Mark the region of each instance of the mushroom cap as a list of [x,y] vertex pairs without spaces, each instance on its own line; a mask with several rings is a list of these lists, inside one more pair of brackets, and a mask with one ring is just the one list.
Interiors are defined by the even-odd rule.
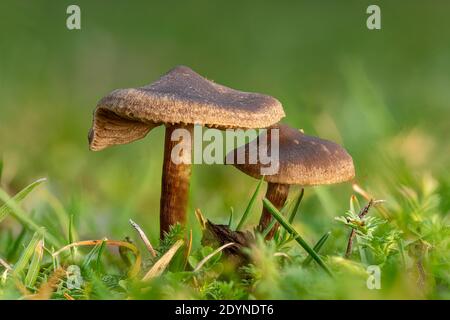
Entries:
[[[344,148],[337,144],[320,138],[306,135],[301,132],[286,125],[279,124],[273,127],[279,129],[279,169],[277,173],[272,175],[267,175],[263,178],[270,183],[290,184],[308,186],[330,184],[338,183],[348,181],[354,178],[355,174],[352,157],[348,154]],[[261,167],[269,166],[258,163],[254,164],[249,164],[249,150],[253,147],[257,148],[259,139],[267,138],[268,154],[271,149],[270,128],[267,133],[263,134],[256,139],[230,152],[226,157],[234,157],[238,151],[245,152],[246,163],[242,164],[232,164],[237,168],[248,175],[257,178],[261,178]]]
[[115,90],[100,100],[94,112],[93,126],[89,134],[89,141],[91,150],[100,150],[112,145],[128,143],[144,137],[151,129],[162,124],[195,124],[222,129],[231,128],[262,128],[270,126],[276,123],[285,115],[281,103],[273,97],[257,93],[252,93],[235,90],[213,82],[201,76],[186,66],[177,66],[156,81],[144,87]]

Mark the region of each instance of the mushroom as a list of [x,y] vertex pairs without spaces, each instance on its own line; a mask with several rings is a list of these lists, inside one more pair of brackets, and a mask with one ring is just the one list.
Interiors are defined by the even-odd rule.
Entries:
[[[271,128],[279,130],[279,165],[277,173],[270,175],[265,175],[264,179],[268,182],[266,197],[278,210],[283,207],[288,196],[290,185],[310,186],[332,184],[348,181],[354,178],[355,172],[352,158],[343,147],[335,143],[315,137],[306,135],[300,131],[283,124],[279,124]],[[245,152],[245,159],[249,159],[249,150],[258,148],[260,139],[269,138],[271,132],[270,128],[267,133],[261,135],[256,139],[230,152],[226,157],[230,157],[240,152]],[[246,160],[245,163],[232,164],[241,171],[260,180],[262,164],[258,162],[253,164]],[[271,214],[264,208],[257,228],[261,233],[269,226],[272,218]],[[266,236],[267,241],[272,239],[278,227],[278,222]],[[267,144],[270,151],[272,139],[268,139]]]
[[99,101],[93,115],[93,124],[89,134],[89,144],[91,150],[98,151],[114,145],[126,144],[145,137],[150,130],[162,124],[166,126],[160,205],[160,235],[162,239],[172,224],[185,222],[191,172],[192,141],[183,141],[189,147],[183,149],[182,159],[186,160],[179,163],[171,162],[171,153],[177,143],[172,140],[172,133],[177,129],[182,128],[188,130],[192,139],[193,126],[197,124],[221,129],[232,128],[261,128],[270,126],[279,121],[285,115],[280,102],[274,98],[263,94],[238,91],[215,83],[206,79],[185,66],[177,66],[154,82],[144,87],[115,90]]

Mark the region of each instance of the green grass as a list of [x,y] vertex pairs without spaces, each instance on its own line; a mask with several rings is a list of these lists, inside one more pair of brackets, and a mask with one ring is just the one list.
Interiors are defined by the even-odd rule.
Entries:
[[[203,0],[169,6],[162,1],[139,1],[132,5],[115,2],[104,4],[80,0],[83,18],[81,31],[68,31],[65,27],[65,9],[71,2],[42,1],[26,5],[11,0],[0,3],[0,10],[9,13],[0,20],[0,266],[0,298],[107,299],[149,299],[180,298],[217,299],[383,299],[450,299],[450,233],[449,229],[450,195],[450,142],[448,138],[450,54],[448,4],[425,6],[422,1],[409,1],[407,5],[390,1],[378,1],[382,10],[382,30],[372,32],[365,29],[365,10],[370,2],[358,1],[319,3],[308,1],[290,1],[282,5],[274,1],[240,1],[214,2]],[[280,99],[288,116],[282,121],[307,133],[341,143],[354,158],[357,183],[370,197],[352,189],[351,183],[310,188],[292,187],[289,203],[281,213],[288,229],[281,227],[274,240],[266,244],[259,236],[249,253],[251,264],[234,267],[223,249],[201,245],[202,231],[193,211],[198,207],[210,221],[253,232],[263,207],[264,181],[255,193],[258,182],[230,166],[194,166],[192,178],[187,228],[175,227],[164,242],[159,242],[158,221],[163,138],[163,128],[157,128],[141,141],[95,153],[88,151],[86,138],[96,101],[115,88],[145,85],[177,64],[184,64],[216,81],[242,90],[264,92]],[[366,287],[368,265],[380,265],[382,289],[370,290]],[[289,234],[298,233],[335,276],[330,278],[310,255]],[[356,216],[371,198],[387,200],[372,209],[362,221]],[[155,257],[128,220],[137,222],[156,251]],[[78,266],[83,281],[80,288],[71,286],[75,280],[68,272],[70,266]],[[165,268],[148,282],[141,280],[156,264]],[[344,258],[351,229],[356,233],[350,258]],[[160,260],[181,239],[184,244],[164,262]],[[329,232],[325,244],[320,240]]]
[[[241,230],[253,208],[254,205],[259,193],[261,186],[263,182],[263,178],[261,178],[244,212],[236,228],[237,231]],[[231,225],[230,221],[229,223],[229,227]]]
[[267,208],[274,218],[279,222],[281,226],[283,226],[296,242],[305,249],[308,253],[320,266],[320,267],[324,269],[327,274],[332,275],[331,271],[329,269],[323,261],[318,255],[306,242],[301,236],[293,227],[282,215],[268,199],[264,197],[263,201],[265,208]]
[[[46,240],[49,234],[58,234],[58,230],[48,226],[35,231],[22,220],[16,220],[22,224],[26,234],[20,237],[21,244],[17,245],[15,236],[1,237],[1,244],[12,259],[4,260],[3,273],[0,285],[0,298],[107,299],[187,298],[204,299],[241,299],[260,298],[283,299],[312,298],[448,298],[449,277],[448,273],[450,228],[447,219],[438,214],[439,200],[436,194],[436,186],[432,180],[424,180],[420,190],[408,190],[408,195],[404,197],[404,190],[398,190],[396,201],[406,203],[403,207],[394,202],[389,206],[379,205],[371,209],[363,219],[358,216],[359,208],[357,198],[352,196],[349,209],[345,216],[336,217],[337,223],[332,223],[332,230],[321,237],[312,249],[288,220],[292,213],[288,213],[285,217],[264,198],[263,203],[281,225],[273,241],[265,242],[262,235],[256,234],[257,241],[252,247],[242,249],[251,256],[249,264],[235,266],[223,250],[195,243],[193,250],[188,250],[187,231],[179,226],[174,226],[163,242],[156,247],[156,257],[150,252],[138,233],[129,225],[129,237],[122,240],[103,239],[82,240],[63,247],[55,247]],[[369,290],[365,285],[367,277],[366,268],[375,264],[381,268],[382,290]],[[348,259],[343,259],[349,230],[355,230],[357,243]],[[73,286],[73,273],[67,272],[77,265],[82,280],[80,286]],[[14,217],[19,207],[8,200],[10,214]],[[343,244],[340,248],[323,247],[325,243],[335,242]],[[376,213],[383,209],[387,219]],[[37,225],[43,224],[37,219],[33,223]],[[57,284],[50,287],[53,280]],[[120,248],[113,251],[108,248]],[[314,259],[318,264],[311,264]],[[65,227],[59,226],[60,231]]]

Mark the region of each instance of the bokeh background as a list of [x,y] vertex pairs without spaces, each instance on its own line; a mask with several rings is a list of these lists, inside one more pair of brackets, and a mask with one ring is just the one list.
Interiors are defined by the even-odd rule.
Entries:
[[[2,186],[12,194],[37,178],[48,177],[47,189],[37,191],[25,204],[44,217],[54,208],[42,202],[42,196],[58,198],[65,210],[75,213],[77,228],[81,238],[122,238],[133,232],[128,223],[130,218],[141,224],[155,243],[158,238],[158,220],[163,138],[163,128],[157,128],[141,141],[95,153],[88,150],[87,134],[92,120],[92,112],[98,100],[113,89],[146,85],[176,65],[183,64],[214,81],[238,89],[269,94],[282,101],[287,116],[283,121],[308,133],[341,143],[354,158],[358,184],[380,199],[391,199],[400,185],[416,186],[426,179],[434,181],[441,199],[439,212],[445,216],[450,210],[450,18],[450,2],[434,0],[432,5],[421,1],[208,1],[76,1],[0,1],[0,153],[4,162]],[[200,207],[204,215],[217,223],[226,223],[232,206],[237,217],[242,214],[257,183],[232,167],[199,165],[194,168],[190,196],[189,227],[194,229],[195,242],[200,238],[199,228],[193,210]],[[315,239],[335,224],[333,217],[345,213],[352,190],[350,183],[332,186],[308,188],[296,224],[307,238]],[[366,7],[373,2],[381,6],[382,30],[371,31],[366,28]],[[74,2],[81,7],[82,30],[66,29],[66,7]],[[261,205],[259,201],[249,221],[249,227],[257,222]],[[345,242],[334,245],[345,250]]]

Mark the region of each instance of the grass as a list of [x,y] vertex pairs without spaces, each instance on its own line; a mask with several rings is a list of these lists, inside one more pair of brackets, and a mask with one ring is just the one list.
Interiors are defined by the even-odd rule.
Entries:
[[[64,27],[65,9],[71,3],[42,1],[24,6],[16,1],[1,2],[0,8],[10,13],[0,21],[0,289],[1,299],[155,299],[176,298],[221,299],[450,299],[450,233],[449,229],[450,193],[448,122],[449,81],[446,70],[450,69],[448,34],[447,4],[424,8],[422,1],[409,1],[407,6],[390,1],[378,1],[382,11],[382,31],[370,32],[365,27],[365,2],[315,4],[309,1],[293,1],[281,6],[275,1],[224,2],[218,3],[203,0],[167,7],[163,1],[141,2],[131,6],[112,1],[108,6],[81,0],[82,30],[71,32]],[[255,193],[258,182],[229,166],[194,166],[191,183],[189,215],[186,228],[174,227],[164,241],[159,242],[158,219],[163,137],[163,128],[157,128],[141,141],[95,153],[87,151],[87,133],[96,101],[112,89],[144,85],[177,64],[184,64],[216,81],[243,90],[261,92],[276,96],[283,104],[287,116],[283,121],[306,132],[343,144],[355,160],[357,185],[347,184],[300,189],[292,186],[290,201],[279,216],[288,222],[270,243],[257,238],[249,253],[250,264],[235,266],[226,249],[202,243],[202,229],[193,214],[198,207],[213,222],[253,233],[263,207],[264,181]],[[308,252],[291,237],[292,230],[299,234],[335,276],[330,278]],[[375,264],[381,269],[381,290],[367,289],[367,268]],[[385,199],[361,218],[357,214],[372,199]],[[345,259],[350,232],[355,234],[352,249]],[[143,235],[128,221],[132,219],[139,227]],[[148,282],[142,279],[154,269]]]
[[[430,181],[425,181],[418,193],[408,189],[408,198],[402,198],[404,190],[399,190],[399,200],[406,203],[408,207],[384,207],[388,220],[373,211],[381,209],[379,205],[361,215],[356,195],[351,196],[349,211],[344,215],[337,218],[332,231],[324,234],[312,249],[303,239],[288,218],[292,216],[292,212],[282,214],[264,198],[263,203],[281,225],[273,241],[265,242],[262,235],[257,234],[255,244],[250,248],[244,248],[251,258],[249,264],[235,265],[224,250],[234,244],[229,243],[217,248],[197,244],[193,251],[185,240],[188,234],[184,228],[174,226],[163,242],[154,249],[143,230],[133,222],[129,226],[130,232],[135,231],[132,236],[122,240],[101,239],[72,242],[66,239],[66,246],[56,246],[46,240],[50,234],[59,241],[64,241],[51,226],[35,230],[22,219],[17,220],[26,232],[20,238],[21,243],[17,246],[15,237],[2,237],[2,245],[9,249],[6,256],[2,256],[3,273],[0,284],[0,298],[39,299],[43,298],[62,299],[129,299],[168,298],[176,291],[175,298],[216,299],[285,298],[360,298],[362,293],[365,298],[387,297],[392,298],[447,298],[449,282],[448,267],[450,230],[447,219],[436,214],[439,203]],[[355,231],[358,246],[352,250],[348,259],[343,259],[346,245],[334,251],[327,248],[326,243],[338,240],[339,234],[343,237],[351,230]],[[381,290],[372,291],[364,287],[367,276],[366,269],[374,264],[381,268],[383,286]],[[18,202],[25,200],[24,191],[20,192],[6,203],[9,215],[17,218]],[[293,202],[293,211],[297,211],[302,191]],[[404,215],[405,208],[413,211],[414,215]],[[41,225],[38,218],[32,225]],[[72,272],[75,265],[79,275]],[[108,248],[120,248],[114,252]],[[75,283],[73,276],[80,277]],[[335,277],[326,277],[332,272]],[[362,191],[358,185],[354,190]],[[82,248],[92,247],[89,251]]]
[[296,242],[298,242],[305,250],[320,266],[320,267],[324,269],[327,274],[332,275],[331,272],[323,261],[318,255],[306,242],[297,232],[293,227],[282,215],[266,197],[263,201],[264,205],[269,211],[275,219],[279,222],[281,226],[283,226]]
[[[236,228],[237,231],[241,230],[241,229],[245,223],[253,207],[259,193],[259,191],[263,182],[263,178],[261,178],[245,210],[243,215],[238,224]],[[229,223],[228,225],[231,225],[231,219]]]

